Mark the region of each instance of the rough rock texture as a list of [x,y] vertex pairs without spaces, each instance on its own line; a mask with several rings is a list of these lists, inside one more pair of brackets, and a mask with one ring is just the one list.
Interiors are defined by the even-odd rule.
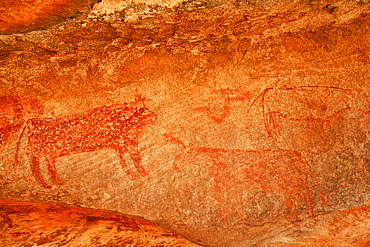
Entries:
[[1,246],[190,246],[199,246],[180,237],[172,232],[140,219],[136,219],[129,216],[118,215],[111,213],[94,210],[66,207],[36,203],[2,200],[0,203],[0,214],[2,217],[1,225],[0,242]]
[[369,244],[370,149],[369,52],[369,1],[287,1],[283,0],[259,1],[200,1],[126,2],[105,0],[92,6],[91,10],[56,24],[37,24],[18,28],[9,24],[0,37],[0,197],[114,211],[138,216],[179,233],[198,244],[213,246],[324,246],[329,242],[334,246],[365,246]]
[[98,1],[96,0],[57,0],[41,1],[19,0],[16,1],[12,0],[2,0],[0,3],[0,33],[2,34],[21,33],[46,28],[51,26],[66,19],[75,17],[79,14],[88,11],[92,5]]

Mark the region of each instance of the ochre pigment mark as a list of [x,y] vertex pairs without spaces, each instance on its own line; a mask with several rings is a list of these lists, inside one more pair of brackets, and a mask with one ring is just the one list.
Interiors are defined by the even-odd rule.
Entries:
[[250,100],[251,96],[250,92],[240,89],[235,89],[228,88],[224,89],[214,90],[215,93],[221,95],[223,98],[224,103],[222,109],[218,109],[213,107],[198,107],[194,110],[199,111],[205,113],[210,119],[218,124],[219,124],[223,123],[224,119],[229,116],[232,102],[243,101]]
[[303,143],[308,148],[312,148],[322,151],[329,147],[334,146],[336,134],[334,129],[346,120],[360,121],[370,113],[370,103],[365,92],[359,90],[336,87],[324,86],[299,86],[301,87],[283,88],[267,88],[252,102],[251,107],[261,98],[261,105],[263,113],[264,125],[269,137],[295,138],[297,143]]
[[134,180],[134,172],[128,167],[123,154],[128,153],[132,159],[137,171],[143,176],[148,175],[142,165],[141,157],[138,148],[138,140],[139,136],[145,129],[156,121],[157,116],[142,104],[137,103],[144,100],[140,99],[134,102],[123,104],[95,108],[87,112],[58,118],[34,118],[27,121],[18,140],[16,154],[16,164],[19,163],[18,155],[22,137],[24,133],[27,133],[27,153],[30,159],[30,164],[32,173],[37,181],[45,188],[52,188],[45,181],[42,176],[40,170],[40,161],[42,158],[46,161],[50,177],[54,185],[61,185],[62,183],[58,177],[55,165],[55,160],[59,157],[65,156],[77,153],[88,152],[105,149],[112,149],[116,151],[119,157],[122,166],[130,179]]
[[20,128],[23,121],[22,105],[21,104],[18,95],[7,95],[5,96],[0,96],[0,147],[6,144],[8,140],[11,133],[16,131]]
[[[214,179],[214,187],[222,214],[226,221],[226,206],[232,202],[223,201],[223,194],[239,184],[243,185],[241,188],[255,190],[262,190],[268,193],[276,192],[282,195],[284,204],[288,213],[293,219],[297,219],[296,210],[303,202],[307,212],[312,216],[314,207],[309,185],[310,174],[317,184],[322,200],[326,205],[326,199],[321,190],[317,178],[307,162],[305,162],[301,153],[293,150],[242,150],[238,149],[228,150],[220,148],[196,147],[192,144],[186,145],[180,140],[171,134],[165,134],[165,137],[172,143],[182,146],[182,152],[174,158],[174,162],[175,168],[178,169],[187,165],[197,165],[206,169]],[[237,206],[241,211],[241,197],[240,192],[234,194],[233,200],[238,204]]]

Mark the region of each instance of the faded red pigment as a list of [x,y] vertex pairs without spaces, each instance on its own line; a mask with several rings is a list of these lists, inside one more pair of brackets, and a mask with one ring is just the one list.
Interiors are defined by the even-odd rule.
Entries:
[[40,169],[40,161],[42,158],[46,161],[49,175],[53,184],[58,185],[63,184],[58,176],[55,165],[55,160],[60,157],[78,153],[96,151],[94,150],[111,149],[116,151],[119,157],[121,165],[130,179],[134,180],[134,172],[128,166],[124,157],[125,152],[129,154],[138,172],[143,176],[147,174],[141,163],[142,163],[141,157],[138,148],[138,138],[144,131],[156,121],[157,115],[144,106],[138,106],[137,102],[129,103],[95,108],[86,112],[57,118],[34,118],[28,120],[18,140],[16,154],[16,164],[19,163],[18,155],[23,134],[27,132],[27,153],[30,158],[30,164],[32,173],[36,180],[44,187],[49,189],[52,187],[46,183],[41,174]]
[[367,118],[367,116],[370,112],[370,103],[365,92],[361,90],[327,86],[299,86],[301,87],[283,88],[267,88],[253,101],[249,109],[261,98],[261,105],[263,113],[264,125],[269,137],[280,138],[291,140],[293,135],[297,143],[301,142],[303,144],[299,146],[299,150],[306,151],[313,149],[320,151],[324,151],[335,145],[335,128],[345,121],[350,120],[360,121]]
[[[226,206],[231,202],[223,201],[223,195],[232,188],[239,184],[243,185],[241,189],[262,190],[267,193],[277,192],[283,196],[283,202],[289,215],[295,220],[297,219],[296,210],[303,201],[306,210],[309,215],[313,215],[313,199],[310,192],[309,183],[310,174],[315,181],[321,196],[322,201],[326,204],[326,199],[321,190],[316,176],[300,152],[289,150],[242,150],[238,149],[228,150],[220,148],[196,147],[191,144],[187,146],[182,141],[170,134],[165,134],[165,136],[171,143],[179,145],[183,148],[181,153],[175,157],[174,162],[175,168],[177,169],[186,165],[197,165],[206,169],[213,178],[214,182],[214,188],[217,194],[217,198],[223,217],[227,222]],[[234,195],[233,201],[237,203],[237,207],[241,208],[241,191],[237,191]]]
[[20,129],[23,122],[23,110],[18,95],[6,95],[4,96],[0,96],[0,147],[7,143],[11,133],[15,132]]
[[[227,89],[214,90],[214,94],[215,93],[222,96],[223,98],[223,104],[224,102],[222,109],[218,109],[211,107],[198,107],[194,110],[204,113],[213,121],[218,124],[219,124],[223,123],[224,119],[229,116],[232,102],[242,101],[246,101],[251,99],[251,93],[245,90],[239,89],[235,89],[225,88]],[[216,112],[221,112],[221,114],[216,114]]]

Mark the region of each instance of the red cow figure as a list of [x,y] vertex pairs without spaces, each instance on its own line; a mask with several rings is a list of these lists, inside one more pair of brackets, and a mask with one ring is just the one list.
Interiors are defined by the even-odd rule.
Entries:
[[[311,174],[319,189],[322,201],[326,204],[326,199],[322,193],[316,177],[309,166],[304,160],[302,154],[296,151],[288,150],[241,150],[239,149],[227,150],[221,148],[195,147],[192,144],[186,145],[181,141],[169,134],[165,134],[165,137],[175,144],[179,145],[183,148],[181,153],[175,157],[174,162],[175,168],[178,169],[187,165],[197,165],[203,167],[210,173],[214,180],[214,186],[221,211],[225,220],[227,221],[225,206],[230,202],[223,201],[222,195],[237,185],[242,185],[241,188],[246,188],[252,190],[262,190],[267,193],[276,192],[283,196],[283,202],[289,214],[293,216],[293,219],[297,219],[296,208],[303,202],[309,214],[313,216],[313,200],[310,192],[309,183],[309,178]],[[239,193],[235,193],[233,200],[238,203],[240,208],[241,199]]]
[[157,116],[142,104],[141,107],[136,101],[131,103],[122,104],[95,108],[86,112],[63,117],[53,118],[34,118],[27,121],[18,141],[16,153],[16,163],[19,162],[18,156],[22,135],[27,132],[27,153],[30,158],[30,164],[32,173],[36,180],[44,187],[49,189],[52,187],[46,183],[41,174],[40,169],[40,162],[41,158],[45,159],[50,177],[54,185],[61,185],[62,183],[58,177],[55,165],[55,160],[59,157],[65,156],[77,153],[88,152],[105,149],[112,149],[116,151],[119,157],[122,166],[129,177],[134,180],[133,171],[129,169],[124,157],[126,152],[130,155],[138,172],[143,176],[147,174],[141,163],[141,157],[138,148],[138,140],[139,136],[145,129],[156,121]]

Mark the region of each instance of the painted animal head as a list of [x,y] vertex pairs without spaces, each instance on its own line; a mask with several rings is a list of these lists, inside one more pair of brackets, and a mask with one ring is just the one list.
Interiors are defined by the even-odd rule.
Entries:
[[134,112],[133,116],[135,121],[139,121],[137,122],[140,123],[140,129],[143,127],[148,127],[152,125],[156,122],[158,117],[157,116],[154,112],[150,111],[145,105],[145,101],[149,101],[140,94],[139,95],[138,90],[136,90],[135,101],[131,103],[135,104],[134,105]]
[[130,120],[131,124],[133,124],[137,127],[139,131],[141,131],[148,127],[153,125],[157,120],[157,115],[144,106],[142,107],[138,107],[133,109],[132,116],[131,115]]
[[181,151],[180,152],[174,159],[173,165],[176,170],[178,170],[182,169],[186,166],[190,165],[191,164],[197,163],[198,160],[200,156],[198,151],[191,142],[187,145],[171,133],[165,133],[164,136],[167,140],[169,142],[173,144],[175,144],[181,147]]
[[130,132],[139,133],[143,131],[148,127],[154,124],[157,120],[157,115],[146,107],[144,102],[146,99],[140,96],[136,96],[134,101],[127,103],[123,105],[116,105],[113,113],[114,117],[113,121],[118,121],[119,123],[120,129],[124,129]]

